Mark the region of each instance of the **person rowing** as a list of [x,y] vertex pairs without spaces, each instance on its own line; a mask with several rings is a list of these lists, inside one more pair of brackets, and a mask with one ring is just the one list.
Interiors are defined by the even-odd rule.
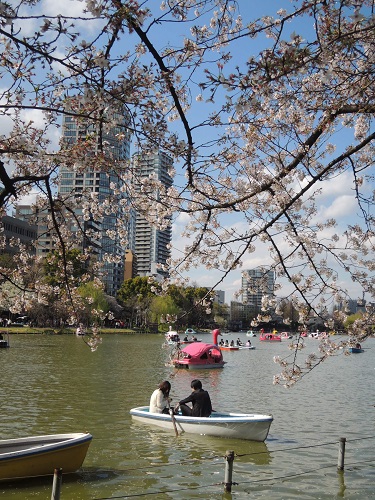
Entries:
[[[213,411],[210,397],[207,391],[203,390],[201,380],[194,379],[191,383],[192,392],[187,398],[180,400],[174,408],[175,412],[180,409],[183,416],[204,417],[209,417]],[[187,403],[191,403],[193,405],[191,407],[187,406]]]

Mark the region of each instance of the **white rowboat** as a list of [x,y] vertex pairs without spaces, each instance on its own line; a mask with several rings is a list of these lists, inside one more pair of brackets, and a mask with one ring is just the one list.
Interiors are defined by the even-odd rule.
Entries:
[[[190,417],[179,415],[174,416],[178,432],[181,433],[188,433],[220,437],[225,438],[240,439],[264,442],[267,437],[273,418],[271,415],[217,412],[213,412],[210,417]],[[133,419],[143,423],[160,427],[173,432],[174,428],[171,416],[167,414],[154,413],[150,413],[148,405],[131,409],[130,413]]]

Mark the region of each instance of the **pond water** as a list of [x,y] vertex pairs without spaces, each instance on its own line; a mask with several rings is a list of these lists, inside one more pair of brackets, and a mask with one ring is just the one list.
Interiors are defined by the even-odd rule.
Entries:
[[[273,355],[286,356],[286,343],[261,343],[257,337],[250,340],[256,349],[222,353],[227,363],[223,369],[196,371],[175,370],[166,365],[170,352],[162,346],[164,339],[163,335],[103,335],[103,342],[93,354],[80,337],[73,335],[10,335],[10,349],[0,349],[1,382],[1,439],[44,434],[88,431],[94,436],[82,469],[77,473],[63,477],[61,499],[87,500],[116,498],[181,499],[253,498],[272,499],[375,499],[374,482],[375,431],[374,368],[375,338],[364,344],[365,352],[347,357],[340,355],[323,363],[290,390],[271,384],[279,367],[273,361]],[[258,443],[184,434],[176,438],[172,427],[170,432],[133,422],[129,414],[130,408],[147,404],[151,393],[162,380],[167,379],[172,383],[171,396],[174,402],[190,394],[190,381],[198,377],[209,392],[215,409],[273,414],[274,418],[266,443]],[[53,478],[37,478],[16,483],[0,484],[0,497],[5,500],[50,499]],[[235,451],[232,494],[224,493],[225,454],[227,450]],[[345,468],[343,474],[337,471],[339,439],[346,437]],[[306,339],[306,353],[317,350],[317,340]],[[224,336],[228,339],[246,339],[245,333]],[[210,334],[201,334],[202,341],[211,342]]]

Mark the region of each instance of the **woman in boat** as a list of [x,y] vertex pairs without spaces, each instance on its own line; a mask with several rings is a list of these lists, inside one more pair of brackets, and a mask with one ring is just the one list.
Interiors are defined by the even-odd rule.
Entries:
[[231,340],[230,345],[230,347],[234,347],[235,345],[234,344],[234,340]]
[[251,345],[252,345],[250,340],[247,340],[246,345],[246,347],[251,347]]
[[150,400],[149,413],[169,413],[169,396],[171,385],[169,381],[164,381],[159,384],[158,388],[152,394]]
[[[204,417],[209,417],[212,412],[212,406],[210,397],[207,391],[203,390],[201,381],[196,379],[191,382],[192,393],[186,398],[180,401],[175,407],[176,412],[179,408],[183,416]],[[187,403],[192,403],[192,407],[187,406]]]

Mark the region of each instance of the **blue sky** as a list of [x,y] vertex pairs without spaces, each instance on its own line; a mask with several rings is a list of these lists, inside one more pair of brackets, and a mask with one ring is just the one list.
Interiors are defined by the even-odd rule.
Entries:
[[[339,182],[334,180],[326,183],[318,200],[319,214],[322,218],[333,217],[337,219],[338,225],[338,230],[327,231],[327,239],[335,232],[343,230],[347,221],[354,217],[357,210],[353,193],[350,175],[343,175]],[[276,12],[281,8],[291,11],[293,2],[286,0],[265,0],[261,2],[249,0],[239,0],[239,10],[245,20],[253,20],[264,15],[271,15],[277,17]],[[56,10],[67,12],[72,16],[79,15],[85,3],[74,1],[62,0],[58,3],[53,0],[44,0],[42,4],[44,12],[56,13]],[[208,270],[200,267],[189,272],[190,281],[201,286],[213,286],[221,277],[220,271]],[[251,269],[268,263],[268,251],[266,245],[258,243],[256,252],[243,261],[243,270]],[[183,246],[187,243],[181,235],[186,221],[186,215],[182,214],[176,218],[173,227],[173,256],[178,256]],[[226,291],[226,301],[229,302],[240,288],[241,282],[241,269],[232,272],[218,288]],[[198,93],[199,89],[192,89],[192,104],[188,116],[191,124],[201,122],[201,104],[195,102],[194,90]],[[244,61],[244,47],[243,43],[231,45],[232,61],[233,66]],[[248,41],[248,52],[245,56],[255,55],[263,46],[266,41],[261,39]],[[33,120],[35,124],[42,123],[42,114],[37,111],[28,111],[23,114]],[[178,35],[171,29],[163,32],[167,38],[159,40],[161,45],[165,45]],[[240,216],[231,216],[225,223],[229,226],[244,224]],[[312,30],[312,17],[298,27],[306,34]],[[356,298],[360,291],[353,283],[347,283],[351,297]],[[51,132],[51,138],[56,148],[60,137],[61,130],[57,129]],[[162,0],[153,0],[146,4],[158,8]],[[291,290],[289,285],[285,283],[282,295],[287,295]],[[345,136],[350,144],[353,139],[353,135],[349,129]],[[208,139],[208,132],[202,130],[203,136],[199,138],[203,143]],[[1,122],[2,129],[6,132],[7,126],[6,122]],[[184,174],[180,171],[175,181],[179,183],[179,176]],[[295,26],[291,26],[290,31],[296,31]]]

